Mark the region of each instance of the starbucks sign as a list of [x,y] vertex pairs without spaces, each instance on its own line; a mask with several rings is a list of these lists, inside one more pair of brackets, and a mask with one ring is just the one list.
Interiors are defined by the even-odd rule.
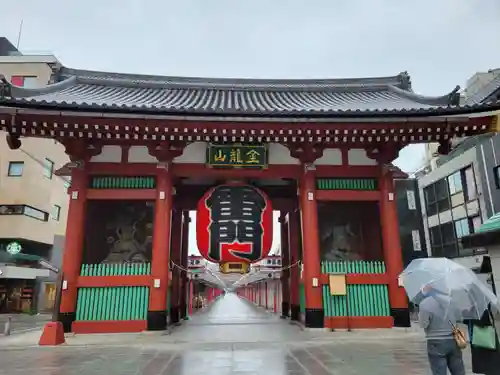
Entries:
[[11,242],[6,246],[6,250],[9,254],[14,255],[20,253],[22,249],[22,245],[17,242]]

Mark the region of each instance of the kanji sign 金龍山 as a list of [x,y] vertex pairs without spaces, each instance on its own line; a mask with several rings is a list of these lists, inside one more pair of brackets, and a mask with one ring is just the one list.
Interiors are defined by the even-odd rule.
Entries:
[[259,168],[265,168],[267,165],[267,149],[265,146],[247,145],[209,145],[207,151],[207,165],[215,167],[236,167]]

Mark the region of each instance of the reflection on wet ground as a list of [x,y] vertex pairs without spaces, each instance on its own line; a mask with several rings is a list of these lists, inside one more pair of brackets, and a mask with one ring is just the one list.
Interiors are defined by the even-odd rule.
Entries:
[[0,328],[3,334],[4,326],[10,315],[11,319],[11,332],[21,332],[36,329],[42,327],[47,322],[51,320],[51,315],[47,314],[30,315],[24,314],[0,314]]
[[54,348],[31,348],[0,351],[0,374],[10,375],[32,373],[41,375],[100,374],[113,375],[117,374],[154,375],[160,374],[177,375],[212,375],[239,374],[243,375],[262,374],[268,375],[303,374],[312,375],[333,374],[352,375],[357,374],[384,375],[429,374],[425,347],[421,336],[413,334],[389,335],[382,333],[322,333],[302,331],[297,327],[261,310],[234,295],[230,294],[216,302],[211,308],[195,317],[170,335],[158,335],[144,336],[130,343],[122,342],[116,345],[69,346]]

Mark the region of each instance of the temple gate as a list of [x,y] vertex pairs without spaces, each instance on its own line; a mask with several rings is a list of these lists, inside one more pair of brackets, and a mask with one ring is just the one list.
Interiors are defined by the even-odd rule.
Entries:
[[[460,107],[458,89],[442,97],[432,98],[412,93],[410,78],[405,72],[392,77],[327,80],[243,80],[164,77],[95,72],[61,68],[57,73],[59,83],[40,89],[24,89],[0,80],[0,126],[7,134],[7,144],[13,149],[21,147],[22,137],[49,137],[63,144],[71,161],[57,172],[72,179],[63,266],[62,297],[59,318],[67,332],[114,332],[162,330],[186,316],[189,285],[187,281],[189,210],[196,210],[198,202],[210,190],[236,181],[264,193],[274,210],[280,210],[282,234],[281,313],[312,328],[409,326],[407,298],[397,279],[403,267],[393,180],[398,171],[391,164],[402,148],[411,143],[440,142],[440,153],[448,153],[452,139],[498,130],[491,111],[498,110],[500,103]],[[345,297],[331,296],[330,275],[344,275],[348,287]],[[270,292],[267,282],[243,286],[238,294],[256,296],[256,290]],[[249,261],[260,258],[251,252]],[[105,299],[114,303],[100,305]]]

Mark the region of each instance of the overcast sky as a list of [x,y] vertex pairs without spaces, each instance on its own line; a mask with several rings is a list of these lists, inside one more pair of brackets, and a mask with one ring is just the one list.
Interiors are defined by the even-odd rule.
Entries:
[[[442,95],[452,90],[457,84],[464,86],[466,79],[476,72],[500,67],[500,0],[174,0],[66,0],[18,0],[4,2],[1,7],[0,33],[16,43],[20,23],[23,21],[20,49],[26,52],[53,52],[67,67],[135,73],[189,76],[270,78],[309,78],[354,77],[393,75],[406,70],[411,74],[414,91],[428,95]],[[414,171],[423,160],[423,146],[409,146],[401,152],[397,164],[407,171]]]

